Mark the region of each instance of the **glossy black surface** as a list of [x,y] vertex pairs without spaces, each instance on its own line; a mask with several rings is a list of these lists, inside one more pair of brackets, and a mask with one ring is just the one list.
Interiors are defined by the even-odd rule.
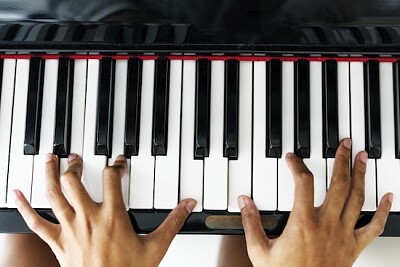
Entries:
[[128,60],[127,92],[126,93],[126,106],[125,129],[125,136],[124,151],[124,155],[128,157],[138,155],[139,146],[140,114],[140,108],[142,76],[142,61],[137,58],[132,58]]
[[323,97],[322,101],[323,107],[323,158],[334,158],[339,142],[338,110],[338,77],[337,62],[333,60],[329,60],[322,63],[322,93]]
[[294,99],[295,103],[294,110],[294,117],[295,121],[294,128],[294,142],[295,146],[294,149],[294,153],[301,158],[306,158],[310,157],[310,77],[309,62],[305,60],[300,60],[294,63]]
[[266,62],[266,131],[266,156],[269,157],[280,158],[282,155],[282,62],[278,60],[271,60],[270,62]]
[[24,155],[34,155],[38,154],[39,150],[40,135],[41,119],[42,109],[43,87],[43,83],[45,64],[44,60],[38,57],[33,57],[30,61],[29,73],[28,88],[27,102],[26,115],[25,134],[24,143]]
[[112,135],[113,121],[114,99],[114,95],[115,65],[115,61],[110,58],[104,58],[100,60],[99,71],[98,94],[97,106],[96,123],[96,132],[95,155],[105,155],[111,158],[112,148]]
[[400,157],[400,61],[398,61],[393,64],[393,72],[394,94],[394,111],[395,123],[395,155],[398,160]]
[[[207,218],[212,215],[230,215],[225,211],[205,211],[198,213],[196,212],[191,214],[183,227],[179,233],[221,234],[243,234],[243,229],[232,229],[228,230],[220,229],[211,229],[207,227],[206,222]],[[154,231],[165,219],[170,211],[166,210],[129,210],[128,213],[135,231],[139,233],[148,233]],[[0,209],[0,233],[29,233],[31,232],[16,209]],[[273,223],[273,227],[265,230],[268,235],[280,235],[283,231],[286,225],[290,212],[270,211],[272,212],[260,212],[260,214],[268,217]],[[400,213],[390,213],[382,236],[400,236]],[[362,212],[355,227],[358,228],[363,226],[370,222],[374,213],[372,212]],[[37,212],[44,218],[57,224],[57,220],[51,210],[37,209]],[[235,213],[231,215],[237,216],[239,214]]]
[[196,62],[196,85],[195,108],[195,125],[194,158],[201,159],[209,156],[210,134],[210,112],[211,78],[211,61],[205,59],[201,59]]
[[164,58],[156,60],[155,65],[154,87],[153,106],[153,115],[152,148],[152,156],[167,156],[168,132],[168,120],[169,88],[170,64],[169,60]]
[[55,112],[55,125],[53,147],[53,153],[60,157],[67,157],[69,153],[70,149],[71,132],[72,110],[73,85],[74,69],[74,61],[69,58],[65,57],[61,57],[59,61],[57,83],[56,109]]
[[225,62],[225,79],[224,122],[224,133],[223,144],[224,142],[223,153],[224,157],[228,157],[230,159],[237,159],[239,151],[238,150],[238,142],[239,120],[239,72],[240,66],[238,60],[229,60]]
[[380,158],[382,148],[381,145],[381,132],[380,103],[379,66],[379,62],[375,60],[372,60],[364,63],[364,93],[365,105],[364,103],[365,111],[365,150],[368,152],[369,158]]

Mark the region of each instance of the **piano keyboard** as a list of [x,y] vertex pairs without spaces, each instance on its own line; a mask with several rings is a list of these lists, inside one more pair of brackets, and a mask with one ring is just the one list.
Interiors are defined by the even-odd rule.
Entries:
[[[20,189],[35,208],[50,208],[44,193],[44,155],[52,151],[60,157],[60,173],[64,172],[67,166],[66,157],[69,153],[76,153],[82,156],[84,163],[83,183],[95,201],[102,202],[102,169],[108,164],[112,164],[117,154],[125,154],[130,169],[123,179],[123,193],[127,209],[144,210],[170,210],[182,199],[190,197],[197,199],[196,213],[205,210],[239,212],[236,198],[242,194],[252,196],[261,211],[290,211],[293,201],[293,181],[284,159],[286,152],[293,152],[302,157],[314,174],[315,186],[315,205],[321,205],[330,181],[335,151],[340,139],[351,136],[353,143],[353,159],[357,151],[368,150],[369,156],[366,183],[366,198],[363,211],[374,211],[381,197],[389,191],[400,197],[400,79],[400,64],[395,58],[329,57],[261,56],[169,56],[47,55],[2,54],[0,61],[1,78],[0,125],[0,207],[14,208],[10,192],[14,188]],[[400,201],[395,198],[391,211],[400,211]]]

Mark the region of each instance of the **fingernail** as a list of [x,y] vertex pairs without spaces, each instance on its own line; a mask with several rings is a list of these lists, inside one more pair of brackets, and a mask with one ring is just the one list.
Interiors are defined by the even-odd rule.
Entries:
[[195,207],[197,203],[195,200],[189,199],[191,200],[188,200],[185,206],[185,210],[186,209],[188,213],[191,213]]
[[297,156],[293,153],[290,152],[286,154],[286,157],[292,157]]
[[247,199],[243,196],[239,196],[238,200],[239,208],[242,209],[245,207],[246,207],[247,203]]
[[343,144],[345,148],[350,149],[351,149],[351,139],[347,138],[343,140]]
[[366,164],[368,159],[368,155],[367,152],[362,152],[360,156],[360,160],[364,163]]
[[70,153],[72,154],[69,154],[68,158],[68,162],[74,160],[78,158],[78,155],[74,153]]
[[45,159],[46,163],[52,161],[54,159],[54,155],[51,153],[47,153]]
[[393,193],[389,193],[388,198],[389,201],[392,205],[393,201]]

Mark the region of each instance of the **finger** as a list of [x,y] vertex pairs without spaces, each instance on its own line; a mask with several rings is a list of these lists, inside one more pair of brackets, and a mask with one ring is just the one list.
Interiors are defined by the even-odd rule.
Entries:
[[239,196],[238,201],[239,206],[241,210],[242,225],[244,229],[246,242],[248,251],[252,253],[255,251],[262,250],[264,251],[269,248],[269,240],[264,231],[261,221],[260,215],[258,210],[255,204],[249,197],[245,196]]
[[321,211],[325,214],[330,214],[329,218],[339,218],[342,212],[348,196],[350,188],[350,168],[351,140],[346,137],[340,144],[336,152],[332,176],[331,183],[328,190],[327,195],[321,208]]
[[386,193],[382,198],[377,210],[372,219],[370,223],[363,227],[355,231],[356,240],[359,246],[359,250],[361,251],[365,248],[377,237],[383,233],[384,229],[391,207],[393,200],[393,193]]
[[350,230],[354,228],[360,213],[362,207],[364,203],[365,195],[365,182],[366,164],[368,156],[367,152],[364,151],[357,154],[355,159],[351,181],[350,190],[348,198],[345,204],[343,212],[341,218],[342,221]]
[[196,205],[196,200],[192,199],[186,199],[182,201],[175,207],[164,221],[155,231],[148,235],[150,244],[149,245],[154,247],[160,252],[156,255],[164,256],[173,239],[182,227]]
[[88,208],[94,208],[95,204],[84,187],[81,181],[82,169],[83,167],[81,158],[75,154],[71,154],[68,158],[68,168],[65,172],[61,177],[61,183],[73,207],[77,211],[81,211]]
[[113,166],[106,167],[103,171],[103,203],[107,208],[113,211],[123,209],[121,210],[125,210],[125,206],[123,198],[122,189],[122,178],[126,172],[127,166],[127,161],[123,155],[119,155],[114,162]]
[[36,213],[36,212],[30,205],[23,194],[23,193],[18,190],[13,190],[15,200],[15,204],[18,210],[29,228],[34,232],[47,243],[51,246],[56,239],[59,231],[59,226],[56,225],[44,219]]
[[292,212],[297,212],[309,214],[313,213],[314,203],[314,193],[313,174],[309,170],[301,159],[291,152],[286,155],[286,161],[294,179],[295,186],[295,190],[294,201]]
[[49,203],[55,215],[60,222],[62,224],[70,219],[74,215],[74,211],[72,207],[67,200],[62,192],[60,182],[59,170],[58,165],[58,161],[53,154],[50,153],[46,155],[46,163],[45,167],[46,179],[46,196]]

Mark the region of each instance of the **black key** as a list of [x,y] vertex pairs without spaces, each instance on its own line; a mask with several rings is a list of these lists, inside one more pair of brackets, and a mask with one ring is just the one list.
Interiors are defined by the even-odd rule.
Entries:
[[400,61],[398,61],[393,64],[393,72],[394,94],[394,106],[395,126],[395,157],[400,160]]
[[282,154],[282,86],[282,63],[278,60],[272,60],[266,63],[266,106],[267,104],[266,110],[267,114],[266,115],[266,156],[268,157],[281,158]]
[[153,108],[153,115],[152,154],[154,156],[167,156],[168,131],[168,113],[169,91],[169,73],[170,69],[169,66],[170,64],[168,60],[164,58],[156,60],[155,65],[154,97]]
[[26,118],[25,132],[24,147],[24,155],[35,155],[39,153],[40,133],[41,119],[42,107],[43,85],[45,64],[44,60],[38,57],[32,57],[30,61],[29,76],[28,88]]
[[380,158],[381,152],[381,131],[380,108],[379,78],[379,62],[376,60],[370,60],[364,64],[364,82],[365,114],[365,129],[366,133],[365,144],[365,148],[368,153],[369,158]]
[[225,62],[225,98],[224,105],[225,109],[224,116],[224,147],[223,153],[224,157],[228,157],[230,159],[237,159],[238,155],[238,137],[239,115],[239,62],[236,60],[229,60]]
[[322,76],[323,114],[323,158],[334,158],[337,149],[339,144],[338,112],[338,79],[337,62],[333,60],[329,60],[322,63]]
[[210,125],[210,101],[211,69],[211,62],[206,59],[201,59],[197,61],[196,70],[196,91],[195,114],[195,135],[194,154],[194,158],[201,159],[209,156]]
[[71,130],[72,110],[73,83],[74,69],[74,61],[69,58],[65,57],[60,57],[59,64],[57,86],[56,108],[55,121],[55,126],[53,148],[53,153],[60,157],[67,157],[70,151]]
[[130,58],[128,61],[127,91],[126,100],[126,108],[125,131],[125,136],[124,153],[126,157],[137,156],[139,148],[139,137],[140,115],[140,102],[141,96],[142,74],[142,61],[137,58]]
[[95,155],[105,155],[111,158],[112,148],[112,136],[114,95],[115,64],[114,60],[110,58],[104,58],[100,60],[99,73],[98,90],[97,114],[96,119],[97,121],[96,134]]
[[295,128],[294,141],[295,145],[294,150],[295,154],[301,158],[309,158],[310,154],[310,101],[309,97],[310,91],[310,81],[309,66],[309,62],[305,60],[300,60],[294,64],[295,85],[294,89],[295,105],[295,112],[294,116],[295,120],[294,130]]

